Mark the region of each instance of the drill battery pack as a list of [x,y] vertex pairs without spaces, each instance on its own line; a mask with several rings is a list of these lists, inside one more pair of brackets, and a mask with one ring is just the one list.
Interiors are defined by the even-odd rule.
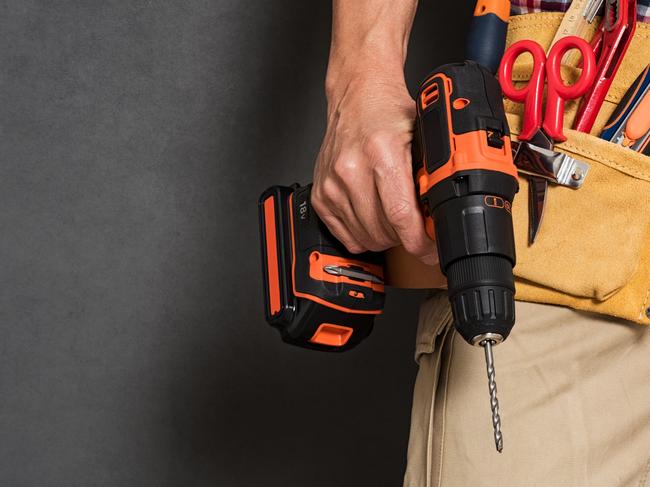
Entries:
[[307,348],[328,351],[343,351],[354,347],[371,333],[376,315],[382,313],[385,297],[383,275],[383,254],[370,252],[356,255],[349,252],[329,231],[313,210],[310,200],[311,186],[272,186],[262,194],[259,201],[260,228],[266,320],[279,331],[284,342]]

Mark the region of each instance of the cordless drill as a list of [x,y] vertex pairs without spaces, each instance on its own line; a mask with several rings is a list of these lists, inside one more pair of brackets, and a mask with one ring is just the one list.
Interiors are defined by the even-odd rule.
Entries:
[[498,452],[503,448],[493,363],[492,347],[506,339],[514,324],[515,316],[513,267],[515,263],[515,250],[511,206],[518,188],[517,173],[512,157],[509,130],[504,111],[499,83],[487,69],[472,61],[440,66],[421,85],[416,99],[417,117],[413,149],[414,174],[429,236],[436,241],[441,268],[448,280],[448,292],[456,329],[469,344],[484,346],[487,365],[495,440]]
[[[484,346],[486,356],[495,440],[498,451],[503,447],[491,348],[507,337],[514,323],[514,282],[512,270],[515,260],[511,205],[518,186],[499,84],[491,73],[473,61],[439,67],[421,86],[417,98],[417,116],[413,147],[414,176],[429,236],[436,241],[442,270],[447,277],[449,294],[456,329],[470,344]],[[259,201],[266,317],[286,342],[303,347],[327,351],[342,351],[352,348],[369,335],[375,316],[383,311],[384,297],[382,255],[370,252],[354,256],[332,236],[310,205],[310,186],[273,186],[262,194]]]

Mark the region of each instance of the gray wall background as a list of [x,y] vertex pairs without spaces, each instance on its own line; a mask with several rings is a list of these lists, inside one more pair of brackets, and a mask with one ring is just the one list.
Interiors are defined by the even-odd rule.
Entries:
[[[0,8],[0,486],[395,486],[401,483],[408,432],[410,394],[416,371],[412,356],[420,292],[390,291],[386,312],[369,341],[346,355],[327,355],[286,347],[262,318],[256,203],[258,194],[272,183],[308,182],[324,128],[325,101],[322,92],[329,42],[330,2],[325,0],[214,0],[107,1],[5,0]],[[414,31],[407,73],[412,87],[437,64],[459,59],[473,1],[444,2],[423,0]]]

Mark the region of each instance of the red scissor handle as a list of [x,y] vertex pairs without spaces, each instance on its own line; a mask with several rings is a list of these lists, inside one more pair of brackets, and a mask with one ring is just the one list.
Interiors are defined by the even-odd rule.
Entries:
[[[521,40],[510,46],[504,54],[499,70],[499,80],[504,95],[515,102],[524,103],[524,121],[519,140],[529,140],[542,126],[541,116],[545,73],[546,57],[544,50],[537,42],[530,40]],[[512,72],[516,59],[526,51],[533,56],[533,70],[529,82],[521,88],[516,88],[513,83]]]
[[[544,131],[553,140],[562,142],[566,140],[563,130],[563,122],[565,101],[580,98],[592,87],[596,73],[596,62],[594,53],[589,43],[577,36],[569,36],[559,40],[550,51],[547,60],[546,70],[548,87],[546,107],[543,126]],[[578,80],[570,86],[565,85],[561,76],[561,62],[566,52],[575,48],[581,51],[582,59],[582,72]]]
[[[550,139],[556,141],[566,141],[563,131],[564,101],[578,98],[585,94],[592,85],[595,77],[595,56],[590,45],[583,39],[576,36],[569,36],[559,40],[552,48],[547,59],[542,47],[534,41],[522,40],[512,45],[505,53],[499,71],[500,83],[505,96],[515,101],[524,103],[524,121],[519,140],[530,140],[541,127]],[[561,61],[565,54],[573,48],[580,50],[583,60],[583,70],[578,80],[573,85],[565,85],[561,76]],[[515,61],[523,52],[529,52],[533,58],[533,71],[528,84],[520,89],[515,88],[512,79],[512,72]],[[543,123],[541,119],[543,90],[545,77],[548,83],[546,108]]]

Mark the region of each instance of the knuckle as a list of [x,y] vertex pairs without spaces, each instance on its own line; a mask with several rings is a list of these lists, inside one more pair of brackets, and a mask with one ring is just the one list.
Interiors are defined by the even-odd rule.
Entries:
[[321,205],[323,201],[323,197],[322,188],[319,184],[314,183],[314,184],[311,191],[311,202],[314,207],[319,206]]
[[367,135],[365,142],[365,146],[369,149],[381,149],[386,147],[390,145],[393,139],[393,135],[390,131],[383,129],[378,129]]
[[341,206],[342,204],[341,192],[339,191],[338,184],[333,180],[328,178],[323,184],[321,189],[322,201],[324,205],[335,206]]
[[391,152],[391,146],[392,136],[388,131],[380,130],[372,133],[366,137],[363,146],[364,153],[374,160],[385,160],[387,154]]
[[328,206],[325,195],[322,189],[318,189],[315,185],[312,190],[311,197],[311,203],[313,207],[316,212],[321,218],[325,219],[329,213],[328,211]]
[[405,222],[403,220],[409,216],[411,211],[411,206],[407,200],[399,200],[392,203],[387,209],[387,213],[386,215],[388,218],[394,225],[397,224],[402,228]]
[[333,166],[333,170],[336,175],[341,179],[345,181],[349,180],[354,174],[358,168],[358,164],[356,158],[350,157],[339,157],[335,162]]

